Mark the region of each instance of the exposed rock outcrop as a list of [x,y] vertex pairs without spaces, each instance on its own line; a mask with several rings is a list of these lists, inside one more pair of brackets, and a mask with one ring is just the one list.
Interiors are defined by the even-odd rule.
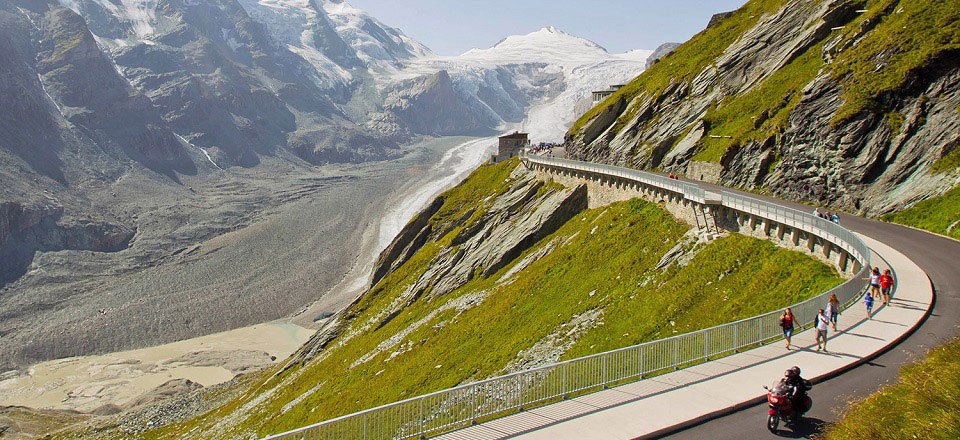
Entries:
[[[912,50],[892,38],[873,37],[878,32],[894,35],[914,33],[929,38],[924,18],[909,13],[944,5],[892,3],[885,10],[875,5],[865,12],[863,2],[836,0],[787,3],[774,9],[767,3],[752,1],[740,10],[715,16],[707,29],[637,79],[631,92],[619,94],[621,100],[608,100],[602,109],[590,113],[567,137],[568,153],[576,158],[648,169],[662,169],[744,188],[764,187],[778,196],[824,204],[866,215],[882,215],[947,190],[957,183],[960,171],[931,172],[932,165],[960,143],[960,58],[952,47],[960,36],[947,34],[937,37],[954,43],[923,49],[929,58],[915,66],[896,54]],[[724,50],[696,70],[685,71],[697,60],[672,61],[678,56],[692,57],[723,37]],[[865,97],[888,72],[905,71],[903,84]],[[783,88],[784,81],[796,81],[797,87]],[[956,9],[926,14],[956,14]],[[898,13],[904,22],[894,26]]]
[[83,250],[99,252],[115,252],[126,248],[136,231],[125,226],[86,219],[63,218],[63,207],[50,205],[26,206],[11,202],[0,202],[0,287],[18,278],[28,270],[36,251]]
[[[532,176],[524,175],[511,185],[509,190],[492,201],[492,206],[478,219],[460,229],[449,246],[445,247],[435,256],[419,279],[405,289],[382,315],[377,326],[383,326],[405,308],[425,294],[435,297],[451,292],[478,276],[489,277],[521,255],[524,251],[556,230],[572,217],[587,208],[587,190],[585,185],[569,188],[554,186],[546,187],[544,183]],[[423,218],[431,217],[426,214],[440,207],[432,206],[416,217],[381,256],[376,272],[385,275],[390,271],[386,269],[397,267],[418,250],[428,238],[436,239],[461,226],[474,212],[468,209],[468,214],[452,220],[437,230]]]
[[375,285],[387,274],[391,272],[401,265],[426,242],[433,230],[429,220],[443,206],[444,198],[439,196],[407,223],[397,236],[393,240],[380,254],[372,272],[371,285]]

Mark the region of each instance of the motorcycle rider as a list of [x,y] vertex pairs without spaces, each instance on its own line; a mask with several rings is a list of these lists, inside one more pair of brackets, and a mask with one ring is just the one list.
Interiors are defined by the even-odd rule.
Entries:
[[794,411],[798,414],[802,414],[809,410],[807,407],[806,396],[808,390],[812,387],[811,383],[800,376],[801,371],[798,366],[794,366],[785,371],[783,382],[789,388],[790,392],[789,396],[793,405]]

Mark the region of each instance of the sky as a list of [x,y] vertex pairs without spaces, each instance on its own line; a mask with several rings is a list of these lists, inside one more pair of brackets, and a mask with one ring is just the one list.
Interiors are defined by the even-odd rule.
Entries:
[[475,0],[347,0],[350,4],[366,11],[386,24],[400,29],[441,55],[458,55],[472,48],[488,48],[509,35],[525,34],[550,25],[571,34],[590,39],[612,52],[623,52],[634,49],[654,49],[663,42],[683,42],[704,28],[713,14],[739,8],[746,0]]

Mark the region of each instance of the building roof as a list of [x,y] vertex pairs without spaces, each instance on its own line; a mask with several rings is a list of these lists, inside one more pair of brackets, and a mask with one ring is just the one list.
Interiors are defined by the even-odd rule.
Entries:
[[528,133],[514,132],[514,133],[507,135],[498,137],[500,138],[498,139],[527,139],[528,137]]

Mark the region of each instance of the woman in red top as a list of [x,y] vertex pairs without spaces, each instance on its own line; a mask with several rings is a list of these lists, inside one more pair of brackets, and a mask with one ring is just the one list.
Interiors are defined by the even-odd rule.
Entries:
[[883,303],[886,304],[889,302],[894,284],[894,280],[890,271],[892,270],[886,269],[880,277],[879,279],[881,290],[883,297]]
[[779,319],[779,323],[783,330],[784,335],[786,342],[786,348],[789,350],[791,342],[792,332],[793,334],[795,318],[790,308],[786,308],[784,312]]

